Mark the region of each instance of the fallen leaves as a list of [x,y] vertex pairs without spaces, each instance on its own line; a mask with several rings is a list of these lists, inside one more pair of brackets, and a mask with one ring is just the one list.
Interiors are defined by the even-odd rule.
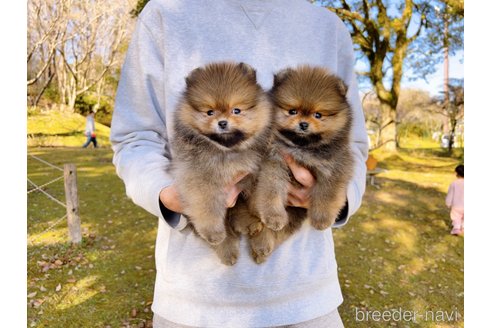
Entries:
[[37,294],[37,292],[31,292],[33,293],[29,293],[27,296],[27,298],[34,298]]

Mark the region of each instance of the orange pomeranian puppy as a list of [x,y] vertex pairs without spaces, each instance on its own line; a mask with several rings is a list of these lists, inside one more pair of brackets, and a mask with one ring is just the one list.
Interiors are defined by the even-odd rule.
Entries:
[[[346,97],[347,88],[343,81],[323,68],[307,66],[301,66],[295,69],[288,68],[275,75],[271,96],[275,112],[274,127],[275,138],[268,157],[262,164],[255,190],[252,196],[250,210],[259,218],[266,227],[251,239],[252,253],[258,263],[263,262],[273,250],[278,245],[296,231],[307,216],[314,228],[321,230],[329,228],[334,222],[346,202],[347,185],[353,174],[354,163],[350,149],[350,133],[352,122],[352,112]],[[316,181],[310,196],[310,205],[308,210],[287,206],[288,184],[299,185],[292,176],[283,156],[290,155],[300,165],[307,168],[313,175]]]
[[230,185],[238,176],[249,174],[239,182],[243,193],[239,202],[251,191],[262,158],[265,154],[271,134],[271,127],[273,116],[272,107],[267,95],[257,83],[255,70],[247,64],[241,63],[220,62],[207,65],[193,70],[186,79],[186,88],[174,116],[174,129],[175,137],[171,144],[173,155],[171,169],[184,209],[184,214],[189,220],[196,233],[211,245],[217,252],[223,263],[233,265],[237,259],[239,248],[239,237],[228,223],[226,197],[224,190],[225,186]]

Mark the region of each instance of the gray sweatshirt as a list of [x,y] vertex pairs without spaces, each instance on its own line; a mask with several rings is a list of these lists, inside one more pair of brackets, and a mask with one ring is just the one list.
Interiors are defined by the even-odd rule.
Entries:
[[348,186],[348,215],[336,224],[341,226],[359,208],[365,188],[365,162],[367,155],[367,138],[354,70],[353,48],[349,32],[340,20],[332,13],[302,0],[151,0],[140,15],[121,74],[112,122],[111,136],[117,173],[124,181],[127,194],[135,203],[154,215],[160,217],[156,243],[156,265],[157,271],[152,309],[157,314],[172,322],[199,327],[262,327],[291,324],[313,319],[335,310],[343,301],[339,284],[331,229],[318,231],[310,227],[309,223],[272,253],[266,263],[257,266],[250,257],[246,238],[241,239],[241,256],[233,267],[223,265],[210,247],[190,230],[185,219],[160,207],[159,192],[174,182],[165,171],[172,157],[169,146],[173,139],[170,122],[178,100],[185,86],[185,76],[195,68],[214,61],[242,61],[256,68],[258,81],[267,91],[271,87],[274,73],[287,67],[302,64],[322,65],[344,79],[349,88],[348,94],[354,113],[352,150],[356,160],[355,176]]

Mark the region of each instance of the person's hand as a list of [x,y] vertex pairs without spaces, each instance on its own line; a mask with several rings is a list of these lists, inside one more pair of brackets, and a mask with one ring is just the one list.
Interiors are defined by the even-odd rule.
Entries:
[[296,163],[293,158],[289,155],[283,155],[284,158],[288,166],[297,182],[302,185],[300,187],[289,184],[288,191],[287,205],[290,206],[305,208],[309,208],[310,204],[310,198],[312,190],[316,181],[314,177],[310,171]]
[[175,185],[171,185],[167,187],[163,189],[162,189],[159,195],[160,200],[166,208],[176,213],[182,213],[183,211],[182,205],[181,203],[179,194]]
[[242,190],[238,187],[238,183],[246,176],[249,174],[247,173],[241,173],[227,186],[224,189],[225,193],[227,197],[226,203],[228,208],[231,208],[235,206],[238,197]]
[[[171,185],[163,189],[162,189],[159,196],[161,201],[167,209],[177,213],[183,213],[183,208],[178,191],[175,185]],[[242,173],[237,176],[231,183],[224,188],[224,192],[226,195],[226,204],[227,208],[232,208],[235,204],[239,195],[242,190],[237,185],[248,173]]]

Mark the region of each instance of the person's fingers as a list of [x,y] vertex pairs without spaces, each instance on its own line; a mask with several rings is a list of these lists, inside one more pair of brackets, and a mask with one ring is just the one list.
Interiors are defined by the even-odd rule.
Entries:
[[182,205],[180,200],[181,198],[174,184],[169,186],[161,190],[159,197],[164,206],[170,210],[177,213],[182,213],[183,211]]
[[310,196],[310,190],[307,188],[300,187],[296,187],[291,184],[289,184],[288,187],[288,193],[291,194],[300,200],[300,201],[305,202],[309,200]]
[[307,208],[308,206],[308,202],[301,199],[300,199],[294,195],[289,193],[288,196],[287,201],[287,205],[289,206]]
[[290,155],[284,155],[284,158],[291,171],[294,176],[295,179],[303,186],[308,188],[313,186],[315,182],[315,180],[313,176],[309,170],[303,167],[296,163]]
[[226,204],[228,208],[231,208],[235,206],[237,199],[241,191],[242,190],[235,185],[229,189],[226,201]]
[[246,172],[242,172],[244,173],[239,173],[233,180],[229,186],[231,187],[235,185],[240,182],[243,178],[247,176],[249,174]]
[[237,185],[242,179],[248,175],[247,171],[246,173],[241,173],[237,175],[229,185],[225,187],[225,191],[227,196],[226,200],[226,204],[228,208],[234,207],[238,197],[241,191],[242,191]]

